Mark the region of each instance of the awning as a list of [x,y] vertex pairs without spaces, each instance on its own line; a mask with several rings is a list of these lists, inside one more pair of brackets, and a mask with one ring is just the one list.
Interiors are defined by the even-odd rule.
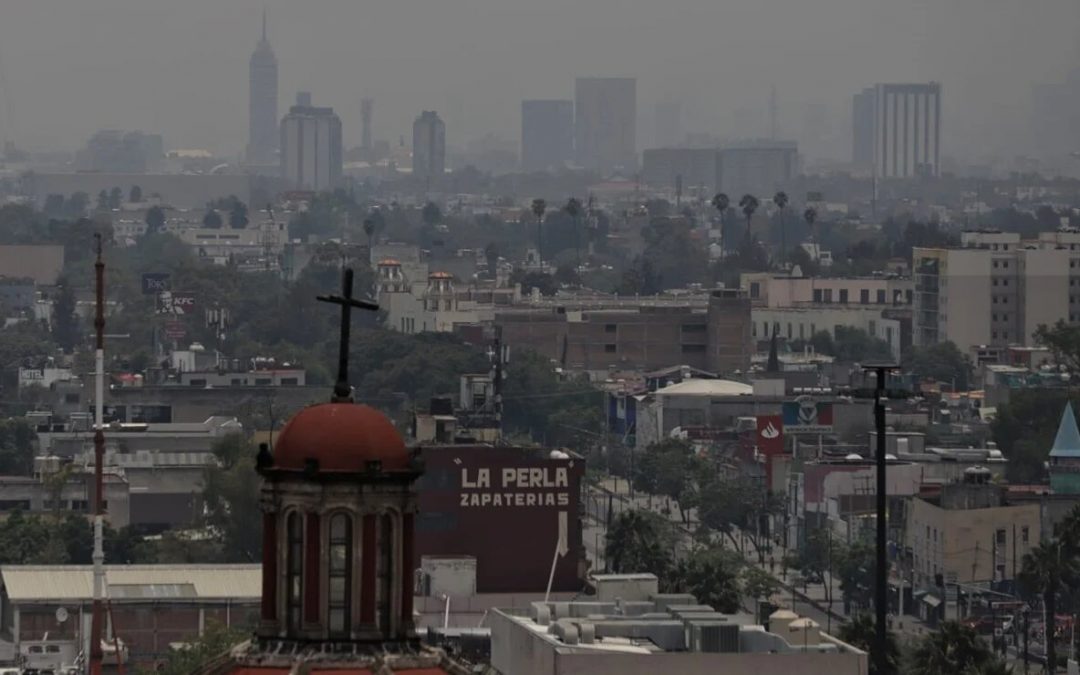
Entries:
[[939,607],[942,601],[935,596],[928,593],[926,596],[922,598],[922,602],[926,603],[928,605],[933,608]]

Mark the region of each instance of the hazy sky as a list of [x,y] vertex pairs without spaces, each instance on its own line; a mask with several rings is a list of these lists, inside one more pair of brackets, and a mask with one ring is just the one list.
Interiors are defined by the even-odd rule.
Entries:
[[282,112],[299,88],[312,90],[316,105],[332,105],[342,117],[349,145],[359,141],[359,99],[375,97],[375,136],[389,140],[407,132],[420,109],[437,108],[446,119],[451,145],[488,132],[516,139],[522,97],[572,97],[575,75],[637,76],[639,83],[640,148],[652,144],[651,107],[664,96],[686,100],[685,129],[725,135],[764,135],[769,86],[776,85],[784,131],[799,132],[805,105],[825,105],[831,132],[845,145],[836,155],[847,155],[850,97],[859,87],[879,81],[943,81],[945,152],[969,157],[1019,147],[1027,130],[1027,99],[1032,83],[1063,79],[1071,67],[1080,67],[1080,2],[1075,0],[493,0],[0,0],[1,134],[30,149],[74,148],[100,127],[162,132],[168,147],[205,147],[225,153],[239,153],[247,141],[247,60],[258,38],[260,10],[269,9],[271,41],[279,60]]

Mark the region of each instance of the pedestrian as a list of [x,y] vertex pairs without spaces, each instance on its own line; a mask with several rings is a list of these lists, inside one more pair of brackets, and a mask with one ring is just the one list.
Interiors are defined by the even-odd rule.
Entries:
[[774,556],[770,554],[769,561],[770,574],[774,573],[775,564],[775,560]]

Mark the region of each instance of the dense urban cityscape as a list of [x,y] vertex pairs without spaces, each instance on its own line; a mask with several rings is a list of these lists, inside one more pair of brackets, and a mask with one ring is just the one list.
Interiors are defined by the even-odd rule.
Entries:
[[[0,39],[0,628],[0,675],[116,675],[607,674],[985,675],[1080,672],[1080,435],[1072,377],[1080,358],[1080,64],[1065,77],[1032,79],[1024,153],[958,151],[984,123],[947,102],[969,83],[918,78],[863,80],[838,102],[803,101],[774,85],[758,103],[742,99],[732,126],[703,123],[693,101],[628,72],[581,63],[558,90],[512,101],[518,139],[469,120],[459,96],[401,117],[392,90],[364,91],[362,75],[342,91],[282,87],[306,71],[274,50],[291,28],[263,6],[240,36],[250,61],[218,64],[248,103],[245,138],[229,146],[174,145],[147,97],[141,131],[102,117],[76,148],[22,133],[29,105],[12,114],[29,58]],[[311,2],[311,14],[342,11]]]

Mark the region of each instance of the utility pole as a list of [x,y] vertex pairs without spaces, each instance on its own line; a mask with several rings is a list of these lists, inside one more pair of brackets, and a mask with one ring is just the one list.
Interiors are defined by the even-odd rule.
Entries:
[[94,325],[95,329],[95,367],[96,371],[95,392],[95,424],[94,443],[95,471],[94,540],[92,556],[93,570],[93,594],[89,664],[89,675],[101,675],[103,656],[101,645],[102,637],[104,586],[105,582],[103,540],[103,467],[105,446],[103,408],[104,384],[104,264],[102,256],[102,239],[100,233],[95,235],[96,240],[95,285],[96,305]]
[[871,652],[877,663],[876,672],[880,675],[891,673],[887,656],[887,590],[888,570],[887,547],[886,417],[885,404],[886,393],[885,388],[887,374],[899,367],[894,364],[863,364],[863,370],[876,372],[875,404],[874,409],[877,445],[876,452],[876,559],[875,582],[876,648]]

